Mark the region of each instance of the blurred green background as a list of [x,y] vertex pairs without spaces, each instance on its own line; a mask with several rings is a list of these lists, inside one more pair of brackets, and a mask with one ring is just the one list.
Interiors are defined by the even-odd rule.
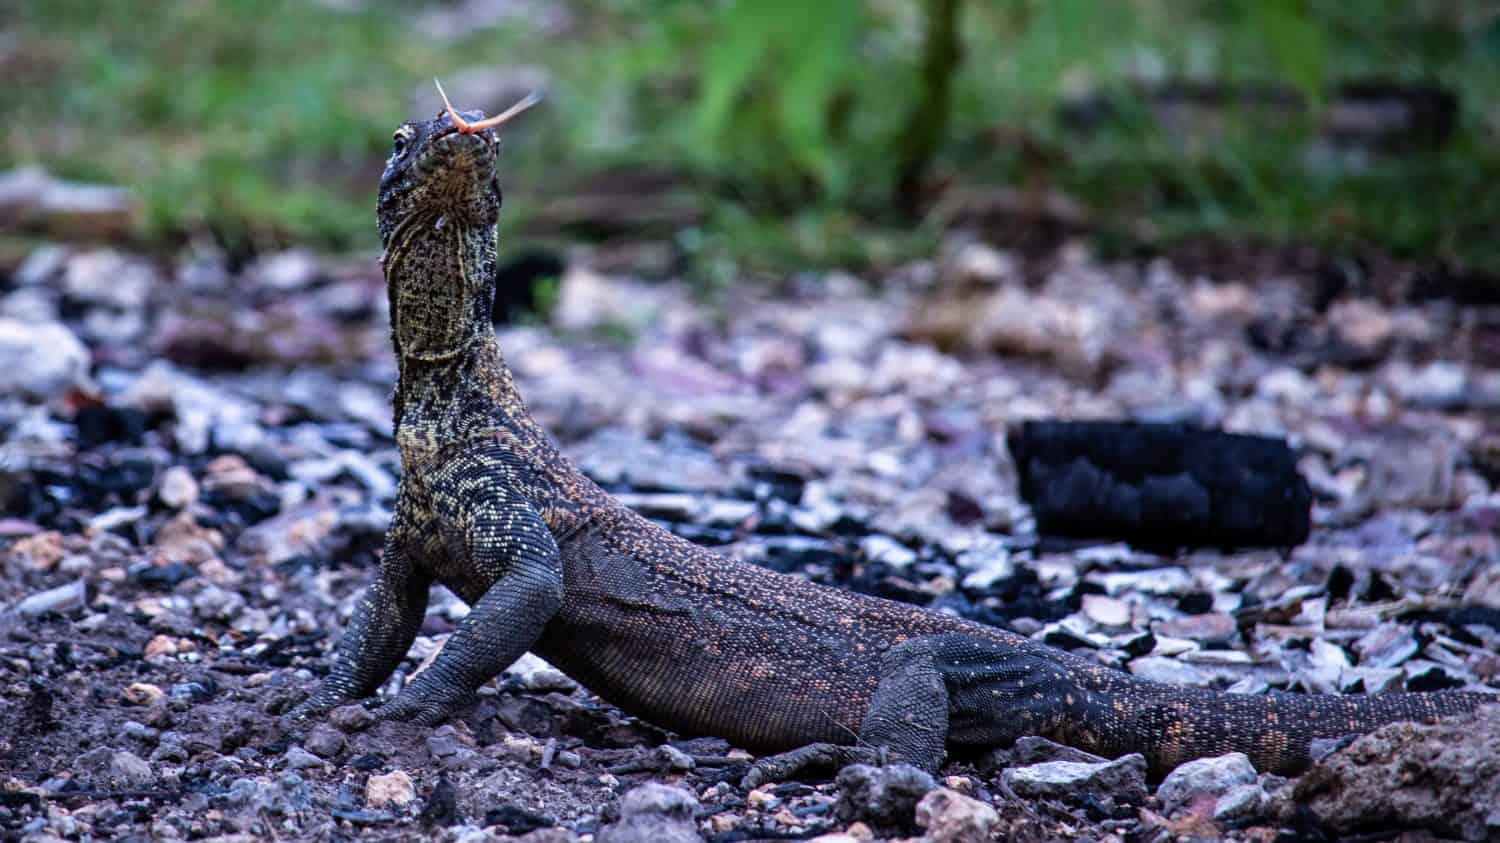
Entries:
[[531,86],[545,87],[547,101],[507,132],[505,235],[521,239],[665,236],[708,275],[752,268],[886,264],[929,249],[943,227],[978,208],[1013,220],[1018,243],[1047,225],[1084,231],[1108,249],[1159,248],[1199,237],[1378,251],[1486,275],[1500,269],[1500,4],[1467,0],[737,0],[695,3],[642,0],[179,0],[6,0],[0,3],[0,168],[39,163],[60,177],[130,186],[144,212],[133,236],[158,247],[209,234],[233,251],[252,252],[296,242],[337,249],[373,246],[373,191],[395,125],[437,109],[430,78],[440,76],[460,107],[498,110]]

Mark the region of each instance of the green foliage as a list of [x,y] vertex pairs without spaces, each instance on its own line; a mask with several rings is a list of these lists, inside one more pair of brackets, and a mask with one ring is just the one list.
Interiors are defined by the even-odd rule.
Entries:
[[[1500,78],[1500,23],[1451,4],[1385,0],[1093,0],[723,0],[697,4],[650,0],[577,0],[566,5],[576,22],[560,35],[539,34],[513,18],[447,42],[413,28],[412,15],[453,4],[369,0],[354,5],[292,0],[144,3],[125,0],[11,0],[1,24],[0,167],[36,161],[66,176],[132,185],[148,211],[146,237],[163,238],[207,230],[233,246],[263,248],[305,238],[332,246],[370,246],[373,185],[396,121],[437,105],[427,80],[463,69],[534,64],[546,66],[555,86],[507,147],[507,231],[517,230],[529,212],[595,170],[646,163],[693,175],[710,220],[682,240],[705,279],[809,264],[869,264],[901,259],[930,246],[935,233],[892,212],[917,206],[924,183],[1061,190],[1091,208],[1106,229],[1155,232],[1161,238],[1205,232],[1345,245],[1368,241],[1402,255],[1443,258],[1500,271],[1496,180],[1500,172],[1493,80]],[[1440,148],[1342,157],[1321,152],[1314,136],[1339,82],[1371,77],[1438,84],[1457,93],[1463,106],[1453,141]],[[1229,109],[1208,133],[1160,123],[1149,102],[1132,99],[1142,84],[1175,79],[1228,87],[1288,83],[1316,108],[1280,122]],[[1093,94],[1115,103],[1114,118],[1087,135],[1059,124],[1059,104]],[[958,43],[925,39],[947,11]]]
[[[735,159],[752,161],[762,178],[774,181],[786,177],[776,171],[787,166],[816,180],[824,191],[840,196],[847,176],[830,133],[830,116],[834,98],[847,81],[860,18],[860,0],[830,0],[812,5],[792,0],[731,0],[717,12],[711,26],[711,41],[705,55],[702,87],[694,123],[705,150],[714,150],[711,163],[721,166]],[[766,154],[766,142],[782,147]],[[770,132],[753,132],[758,123]]]
[[1240,4],[1268,46],[1282,75],[1296,86],[1306,97],[1315,102],[1322,100],[1326,76],[1327,47],[1324,41],[1324,32],[1319,23],[1309,12],[1305,0],[1240,0]]

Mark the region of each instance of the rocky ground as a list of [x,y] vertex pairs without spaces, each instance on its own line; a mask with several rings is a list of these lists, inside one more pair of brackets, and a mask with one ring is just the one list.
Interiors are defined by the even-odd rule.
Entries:
[[[626,502],[692,540],[782,571],[995,624],[1154,679],[1242,692],[1361,693],[1500,685],[1500,309],[1396,294],[1353,265],[1329,264],[1317,272],[1195,271],[1180,263],[1101,264],[1074,246],[1025,260],[955,235],[935,258],[868,280],[840,274],[793,278],[780,289],[748,284],[707,303],[676,282],[644,283],[626,271],[652,255],[595,252],[568,259],[553,317],[500,328],[501,343],[533,410],[585,470]],[[523,660],[460,718],[436,730],[377,723],[353,706],[310,730],[288,730],[280,716],[311,690],[375,561],[399,472],[386,399],[393,380],[382,283],[373,256],[335,259],[288,251],[235,267],[209,246],[193,245],[171,262],[104,249],[44,247],[0,263],[0,567],[0,832],[14,839],[418,839],[567,841],[929,838],[935,840],[1387,839],[1500,838],[1500,713],[1432,727],[1395,726],[1340,748],[1294,782],[1256,772],[1241,755],[1199,761],[1149,783],[1136,756],[1110,762],[1036,740],[950,765],[934,780],[904,767],[848,769],[837,781],[792,782],[748,792],[737,785],[750,756],[714,739],[683,740],[623,715],[535,659]],[[1041,417],[1179,420],[1289,437],[1317,497],[1313,538],[1297,549],[1152,555],[1114,544],[1084,546],[1037,535],[1003,442],[1008,426]],[[421,637],[388,692],[437,648],[466,609],[446,593],[434,601]]]

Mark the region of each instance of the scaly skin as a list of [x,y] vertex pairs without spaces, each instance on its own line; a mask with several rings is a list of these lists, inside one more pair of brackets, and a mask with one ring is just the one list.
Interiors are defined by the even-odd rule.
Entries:
[[495,342],[488,311],[494,294],[494,226],[500,205],[494,133],[458,134],[450,117],[404,124],[381,186],[378,210],[399,372],[393,407],[404,472],[379,574],[359,603],[326,681],[298,713],[305,716],[371,695],[402,659],[420,626],[431,582],[442,582],[473,607],[432,664],[379,710],[381,716],[435,725],[472,699],[477,688],[530,649],[623,710],[682,733],[716,735],[759,753],[779,753],[752,768],[750,784],[887,753],[934,771],[948,749],[989,747],[1038,733],[1105,756],[1140,751],[1157,774],[1191,758],[1242,750],[1262,770],[1293,774],[1307,765],[1312,741],[1368,731],[1394,720],[1425,720],[1474,709],[1491,697],[1461,693],[1391,694],[1372,697],[1234,695],[1147,682],[1008,632],[915,607],[828,588],[720,556],[674,536],[619,504],[569,464],[527,412]]

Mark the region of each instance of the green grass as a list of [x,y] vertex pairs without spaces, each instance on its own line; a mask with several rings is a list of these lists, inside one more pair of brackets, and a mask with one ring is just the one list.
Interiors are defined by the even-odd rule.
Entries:
[[[515,133],[506,153],[507,229],[513,232],[545,197],[606,167],[645,162],[686,173],[699,187],[708,222],[677,238],[698,276],[713,283],[807,267],[884,265],[929,252],[939,236],[931,221],[905,222],[891,210],[892,134],[919,87],[915,80],[921,3],[911,0],[861,3],[860,37],[850,42],[846,17],[821,29],[857,59],[784,64],[773,38],[757,47],[773,58],[749,71],[736,64],[717,11],[733,4],[680,4],[633,0],[579,0],[568,5],[578,23],[553,38],[513,21],[440,44],[411,28],[412,2],[366,0],[347,11],[317,0],[94,0],[11,0],[1,22],[0,167],[36,162],[68,177],[129,185],[146,208],[142,240],[166,245],[208,231],[233,250],[254,251],[301,241],[335,249],[373,246],[372,195],[394,126],[417,109],[436,108],[429,79],[477,66],[543,65],[555,80],[547,102]],[[955,81],[952,117],[933,172],[955,185],[1045,183],[1084,203],[1108,230],[1147,234],[1156,244],[1201,234],[1347,248],[1367,245],[1404,257],[1500,274],[1500,104],[1500,23],[1439,3],[1144,0],[969,0],[964,12],[965,60]],[[1342,79],[1369,76],[1434,81],[1459,93],[1463,109],[1455,139],[1439,150],[1310,164],[1306,134],[1232,122],[1212,143],[1185,143],[1139,121],[1123,121],[1085,138],[1057,125],[1056,106],[1066,92],[1082,89],[1124,91],[1117,81],[1149,64],[1168,76],[1232,82],[1286,80],[1316,97]],[[1040,156],[992,140],[997,131],[1026,141]],[[719,78],[707,103],[697,100],[699,78]]]

